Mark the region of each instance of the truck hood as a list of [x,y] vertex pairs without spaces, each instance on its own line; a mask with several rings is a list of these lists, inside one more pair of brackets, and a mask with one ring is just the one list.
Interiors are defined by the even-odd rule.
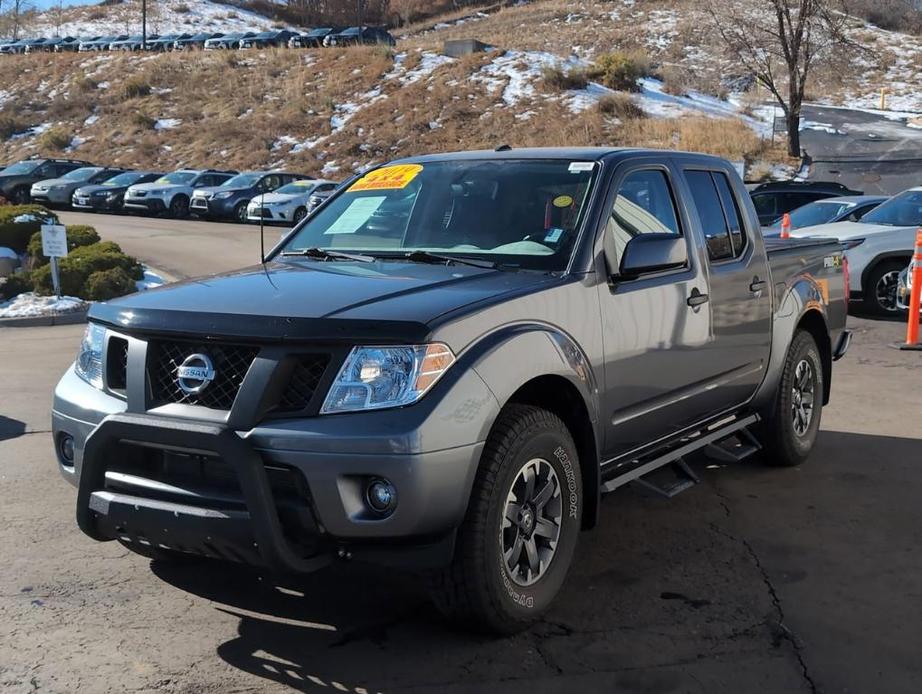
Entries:
[[271,340],[423,340],[430,331],[430,324],[441,315],[467,307],[471,310],[499,300],[561,282],[560,277],[532,272],[509,272],[458,265],[451,266],[385,261],[371,263],[286,259],[218,275],[190,280],[135,294],[91,307],[90,318],[130,331],[186,334],[200,336],[249,337]]
[[801,228],[790,232],[792,237],[801,237],[816,236],[837,238],[844,241],[883,233],[900,231],[911,227],[904,227],[857,222],[838,222]]

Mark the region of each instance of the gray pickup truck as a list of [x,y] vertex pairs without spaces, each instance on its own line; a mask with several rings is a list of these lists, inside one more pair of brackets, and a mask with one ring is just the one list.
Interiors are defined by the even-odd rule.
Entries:
[[601,495],[629,483],[668,497],[698,481],[686,460],[691,453],[733,461],[756,451],[770,465],[799,465],[812,450],[830,391],[832,363],[848,349],[846,275],[840,244],[823,240],[764,241],[750,198],[732,166],[718,158],[677,152],[609,149],[509,149],[411,158],[375,169],[342,186],[254,267],[163,287],[93,306],[77,359],[54,391],[53,434],[60,472],[77,487],[77,523],[94,540],[117,540],[139,554],[163,561],[201,555],[262,566],[286,575],[312,571],[338,561],[364,561],[425,574],[438,608],[457,621],[498,632],[515,632],[542,614],[564,583],[580,531],[597,523]]

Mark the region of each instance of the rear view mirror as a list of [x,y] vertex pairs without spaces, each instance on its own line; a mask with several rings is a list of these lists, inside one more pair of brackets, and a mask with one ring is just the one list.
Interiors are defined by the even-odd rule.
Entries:
[[644,274],[663,271],[683,267],[687,264],[688,259],[686,243],[684,237],[663,233],[649,233],[636,235],[625,245],[620,264],[619,277],[623,279],[629,279]]

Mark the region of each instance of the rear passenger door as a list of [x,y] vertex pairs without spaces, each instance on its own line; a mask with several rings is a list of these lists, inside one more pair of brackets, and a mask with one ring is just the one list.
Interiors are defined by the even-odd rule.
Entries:
[[746,193],[734,188],[733,181],[726,171],[715,169],[683,168],[683,179],[689,191],[689,216],[705,242],[709,292],[708,302],[711,324],[710,360],[719,366],[714,395],[721,408],[730,408],[745,402],[751,397],[762,380],[770,349],[771,321],[771,287],[764,247],[752,234],[744,214],[740,196]]

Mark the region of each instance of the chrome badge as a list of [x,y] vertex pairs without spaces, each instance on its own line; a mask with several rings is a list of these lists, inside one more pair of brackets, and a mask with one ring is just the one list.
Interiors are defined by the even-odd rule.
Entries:
[[197,353],[187,356],[176,371],[176,380],[180,389],[187,394],[197,394],[203,391],[215,378],[215,372],[212,360],[205,354]]

